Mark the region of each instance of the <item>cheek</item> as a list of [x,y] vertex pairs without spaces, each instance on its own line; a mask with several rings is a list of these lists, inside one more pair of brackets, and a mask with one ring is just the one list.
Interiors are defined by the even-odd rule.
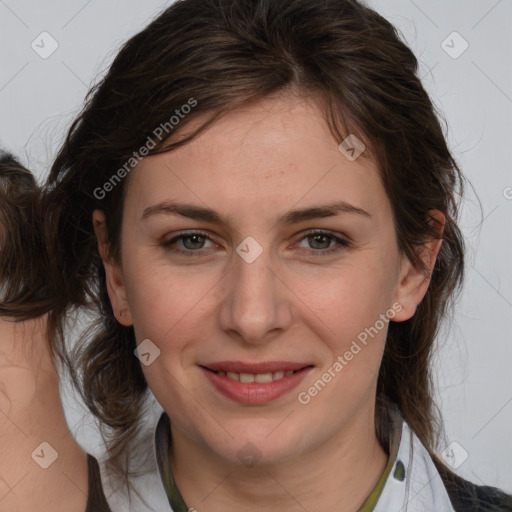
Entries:
[[[392,305],[396,282],[396,273],[393,267],[386,263],[386,259],[373,252],[364,254],[353,264],[324,276],[321,280],[308,280],[308,286],[301,286],[298,293],[328,326],[337,334],[344,334],[341,339],[347,340],[347,335],[355,336],[364,329],[373,325]],[[389,255],[388,262],[395,260]]]
[[[198,287],[184,282],[180,275],[168,275],[171,273],[150,265],[139,265],[135,259],[126,265],[125,270],[128,299],[137,345],[148,338],[157,348],[158,352],[153,349],[150,365],[141,364],[141,368],[152,392],[157,400],[166,410],[170,409],[169,404],[173,404],[173,419],[180,419],[181,410],[188,410],[186,403],[187,394],[183,395],[183,387],[186,380],[184,373],[186,366],[183,362],[192,360],[188,347],[192,346],[193,330],[198,331],[197,313],[195,307],[200,297]],[[190,391],[190,383],[186,387]]]
[[[385,253],[370,251],[363,254],[352,266],[332,275],[331,279],[325,280],[322,293],[313,297],[309,294],[318,316],[329,328],[322,331],[327,335],[316,334],[323,338],[326,351],[322,371],[327,373],[324,378],[333,384],[328,385],[329,390],[325,394],[323,403],[330,403],[330,396],[336,403],[358,403],[362,396],[372,391],[376,381],[385,346],[385,342],[390,320],[394,317],[393,300],[397,276],[396,253],[392,250]],[[307,289],[303,289],[301,297],[308,298]]]
[[392,280],[383,276],[380,265],[372,266],[368,260],[365,264],[357,265],[329,280],[325,280],[322,294],[308,295],[306,288],[302,290],[301,297],[306,304],[308,300],[318,318],[312,321],[311,330],[315,330],[313,336],[317,338],[316,346],[322,362],[321,367],[313,379],[302,386],[297,397],[299,404],[306,405],[319,414],[331,414],[333,406],[336,410],[343,410],[347,415],[371,399],[376,385],[390,319],[395,315],[392,306]]
[[153,262],[141,252],[125,260],[124,271],[127,297],[133,322],[136,339],[139,343],[145,339],[150,339],[162,352],[175,354],[183,351],[200,334],[206,313],[206,308],[211,307],[209,295],[219,277],[211,273],[194,271],[189,268],[171,268],[161,262]]
[[148,338],[158,345],[175,324],[179,322],[191,308],[190,303],[194,293],[184,293],[178,279],[171,279],[168,275],[147,269],[137,271],[133,269],[128,280],[127,295],[137,341]]

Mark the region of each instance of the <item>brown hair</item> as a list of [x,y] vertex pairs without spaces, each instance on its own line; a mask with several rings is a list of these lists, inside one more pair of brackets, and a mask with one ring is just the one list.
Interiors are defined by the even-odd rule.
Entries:
[[42,192],[33,174],[11,154],[0,150],[0,316],[10,320],[20,322],[39,318],[47,314],[45,325],[47,337],[52,358],[58,358],[69,367],[71,365],[67,352],[61,348],[60,341],[63,337],[61,326],[62,320],[58,306],[62,301],[58,288],[53,288],[48,254],[44,236]]
[[0,315],[19,320],[26,320],[42,316],[52,308],[52,301],[49,297],[48,278],[48,269],[40,211],[40,191],[34,176],[11,154],[1,151],[0,158]]
[[393,210],[399,248],[417,267],[426,271],[415,249],[429,237],[440,237],[430,224],[428,212],[436,208],[447,216],[442,245],[427,293],[411,320],[400,323],[391,322],[378,382],[378,397],[387,396],[398,405],[408,423],[433,454],[441,422],[433,402],[430,360],[439,325],[462,282],[464,266],[463,240],[456,222],[458,214],[457,195],[462,196],[463,178],[449,150],[435,108],[417,76],[418,61],[393,26],[380,15],[354,0],[178,0],[123,46],[105,77],[90,91],[83,110],[72,126],[50,172],[49,184],[48,238],[53,241],[54,262],[65,303],[75,306],[92,305],[99,319],[95,331],[79,347],[80,389],[89,408],[109,430],[108,448],[113,469],[119,470],[139,426],[147,385],[138,360],[134,356],[135,342],[133,328],[122,327],[115,319],[106,290],[104,269],[98,253],[91,219],[94,208],[106,213],[111,256],[119,261],[120,233],[126,179],[117,181],[104,198],[97,193],[134,155],[175,111],[193,99],[197,106],[178,123],[179,130],[203,113],[207,118],[201,127],[177,143],[169,144],[168,138],[160,139],[150,154],[171,150],[189,142],[222,116],[246,103],[280,91],[313,95],[320,100],[333,137],[340,143],[350,132],[362,139],[377,164]]

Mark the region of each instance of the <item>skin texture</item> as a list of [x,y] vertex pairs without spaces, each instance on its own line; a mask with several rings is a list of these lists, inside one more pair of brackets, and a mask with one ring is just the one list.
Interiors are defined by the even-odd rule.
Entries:
[[[378,371],[385,344],[387,325],[305,406],[297,401],[298,392],[307,391],[350,347],[353,340],[395,304],[400,305],[393,322],[410,318],[427,290],[429,280],[398,252],[391,207],[374,162],[363,155],[351,163],[339,150],[313,97],[270,96],[227,115],[194,141],[170,153],[147,157],[131,172],[123,215],[120,263],[109,258],[104,215],[96,210],[93,219],[107,274],[107,283],[113,308],[122,324],[134,326],[137,344],[148,338],[161,350],[158,358],[143,370],[152,392],[170,416],[173,441],[171,468],[187,505],[200,511],[313,510],[357,510],[374,487],[388,460],[374,431],[374,411]],[[224,360],[300,362],[314,366],[296,389],[264,405],[239,404],[220,394],[211,385],[198,365]],[[168,200],[212,208],[229,221],[226,226],[162,213],[141,218],[145,209]],[[343,200],[370,214],[345,213],[288,225],[277,223],[277,218],[291,210]],[[251,264],[238,255],[235,249],[250,235],[264,250]],[[349,241],[349,245],[329,255],[321,255],[338,244],[334,238],[305,237],[309,229],[329,230],[329,234]],[[242,464],[237,454],[248,442],[258,448],[258,463],[250,468]],[[199,230],[212,240],[181,239],[167,249],[161,245],[187,230]],[[429,240],[421,253],[432,269],[441,241]],[[200,258],[176,254],[172,248],[201,253]],[[441,225],[445,220],[440,212],[432,212]]]
[[[87,501],[87,467],[86,454],[69,433],[60,399],[58,375],[49,350],[48,341],[44,335],[46,318],[15,323],[0,317],[0,454],[0,511],[27,512],[35,510],[63,512],[84,512]],[[44,470],[32,456],[34,452],[45,465],[52,454],[44,446],[38,449],[43,442],[48,443],[58,454],[57,459]]]

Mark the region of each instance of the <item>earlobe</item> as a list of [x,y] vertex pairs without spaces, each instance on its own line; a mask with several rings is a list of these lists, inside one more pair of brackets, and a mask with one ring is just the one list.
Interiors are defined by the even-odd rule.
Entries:
[[105,213],[100,210],[93,211],[93,224],[98,244],[98,250],[102,259],[106,277],[106,286],[114,314],[118,322],[125,326],[130,326],[133,324],[130,310],[128,304],[124,282],[120,265],[111,258],[110,253]]
[[436,260],[442,245],[442,238],[445,222],[445,217],[441,211],[433,210],[428,212],[429,218],[428,222],[436,235],[430,235],[423,244],[417,247],[416,252],[423,263],[425,268],[416,268],[410,260],[404,254],[403,256],[399,281],[395,296],[396,302],[400,303],[402,307],[401,311],[396,314],[393,320],[399,322],[407,320],[413,317],[417,307],[423,299],[428,289]]

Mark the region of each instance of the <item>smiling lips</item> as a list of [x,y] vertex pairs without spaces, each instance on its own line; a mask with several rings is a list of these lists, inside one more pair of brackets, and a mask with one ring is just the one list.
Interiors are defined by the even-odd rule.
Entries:
[[245,363],[238,361],[225,361],[200,366],[210,382],[216,389],[229,398],[238,402],[250,404],[262,404],[278,398],[298,385],[313,366],[302,363],[280,361],[261,363]]

